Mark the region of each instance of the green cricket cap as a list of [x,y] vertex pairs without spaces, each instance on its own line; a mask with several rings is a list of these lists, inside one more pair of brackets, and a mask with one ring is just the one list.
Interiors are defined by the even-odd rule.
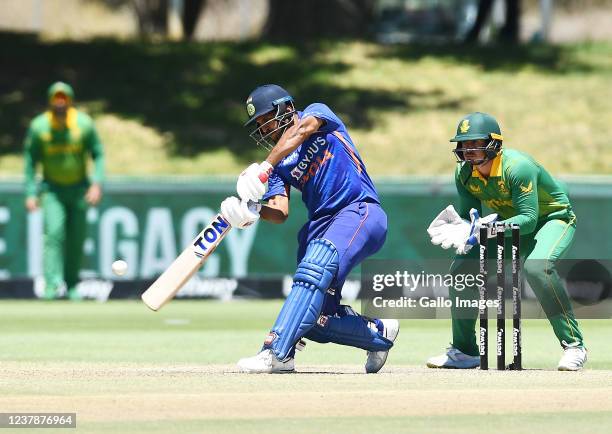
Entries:
[[73,102],[74,98],[74,91],[72,87],[68,84],[61,81],[59,81],[52,84],[49,88],[47,94],[49,102],[57,93],[62,93],[69,97]]
[[467,115],[462,118],[457,127],[456,134],[450,141],[453,142],[460,142],[469,140],[492,139],[503,141],[500,128],[498,123],[494,117],[488,114],[479,112],[475,112]]

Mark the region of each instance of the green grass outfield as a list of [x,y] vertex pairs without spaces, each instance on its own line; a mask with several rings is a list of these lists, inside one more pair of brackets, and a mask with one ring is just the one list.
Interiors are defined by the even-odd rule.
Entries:
[[554,371],[561,352],[546,321],[524,320],[524,364],[529,370],[521,372],[431,370],[423,367],[427,357],[441,352],[449,340],[448,320],[405,320],[386,367],[377,375],[362,374],[365,352],[345,347],[310,343],[297,357],[297,375],[246,375],[235,372],[236,360],[256,353],[280,306],[280,302],[256,302],[174,301],[156,314],[137,301],[93,303],[2,301],[0,305],[0,411],[44,411],[77,412],[78,432],[267,432],[330,432],[340,426],[348,432],[489,432],[494,425],[496,432],[609,432],[612,425],[612,322],[605,320],[582,321],[590,357],[587,370],[575,374]]

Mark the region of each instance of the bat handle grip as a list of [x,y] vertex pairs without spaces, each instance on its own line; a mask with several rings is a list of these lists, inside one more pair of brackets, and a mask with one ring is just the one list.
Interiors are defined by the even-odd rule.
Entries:
[[269,182],[268,181],[269,177],[272,172],[274,168],[273,167],[268,161],[264,161],[260,166],[261,171],[258,176],[259,180],[263,183]]

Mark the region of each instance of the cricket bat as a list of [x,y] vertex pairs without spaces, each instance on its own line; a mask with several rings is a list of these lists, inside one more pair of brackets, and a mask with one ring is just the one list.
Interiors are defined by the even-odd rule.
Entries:
[[221,214],[217,214],[213,219],[198,235],[192,242],[172,263],[142,295],[141,297],[143,301],[148,307],[154,311],[158,310],[166,303],[172,299],[181,288],[198,270],[201,266],[213,252],[230,230],[231,226],[224,218]]

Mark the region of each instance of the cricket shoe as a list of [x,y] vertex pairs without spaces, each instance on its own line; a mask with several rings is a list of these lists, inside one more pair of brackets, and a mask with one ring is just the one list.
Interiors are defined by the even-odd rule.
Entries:
[[[577,371],[582,369],[587,360],[587,350],[578,342],[572,343],[574,344],[565,345],[564,354],[561,359],[558,365],[558,371]],[[562,343],[566,344],[565,341]]]
[[472,369],[478,367],[480,364],[480,356],[472,356],[465,354],[451,345],[445,354],[428,359],[427,363],[427,367],[432,368],[461,369]]
[[[366,373],[376,373],[385,365],[389,351],[367,351],[367,358],[365,366]],[[383,327],[381,334],[392,342],[394,342],[399,332],[399,322],[395,319],[381,319]]]
[[283,361],[278,360],[272,350],[266,349],[252,357],[240,359],[238,363],[238,367],[242,372],[251,373],[289,373],[294,371],[294,358],[289,358]]

